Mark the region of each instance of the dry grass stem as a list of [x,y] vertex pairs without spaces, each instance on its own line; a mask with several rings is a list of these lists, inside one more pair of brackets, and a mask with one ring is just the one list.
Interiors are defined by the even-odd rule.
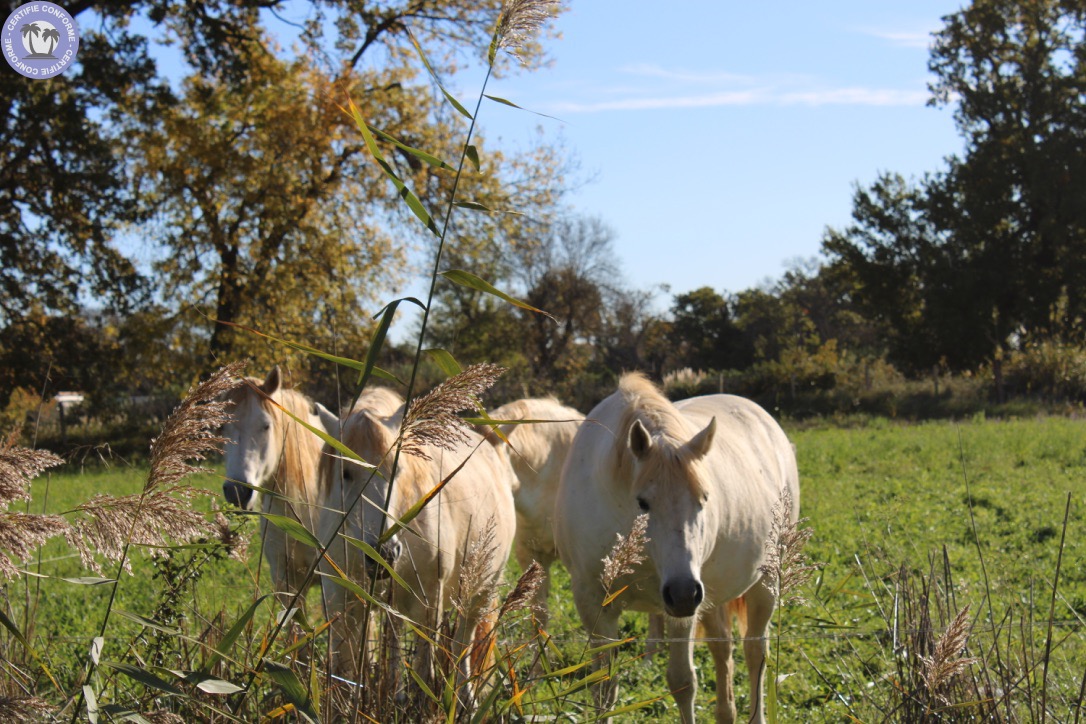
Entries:
[[759,568],[767,585],[775,582],[778,601],[781,605],[805,605],[808,601],[797,591],[807,584],[819,567],[807,562],[805,547],[813,532],[810,527],[800,528],[809,519],[803,518],[791,523],[794,503],[791,492],[785,487],[773,509],[773,521],[770,534],[765,546],[765,561]]
[[12,724],[20,724],[34,722],[50,721],[56,711],[55,707],[42,699],[30,696],[14,697],[0,696],[0,721]]
[[494,364],[476,364],[436,386],[432,391],[415,399],[406,413],[403,425],[402,452],[429,460],[425,447],[432,446],[451,451],[469,440],[468,431],[472,429],[457,413],[469,409],[476,409],[479,405],[479,397],[497,381],[506,369]]
[[530,607],[534,601],[536,593],[545,578],[545,571],[541,564],[534,560],[519,578],[514,588],[506,597],[500,609],[498,618],[502,619],[505,615]]
[[560,0],[512,0],[505,4],[499,19],[495,35],[495,52],[504,51],[522,63],[524,62],[520,52],[525,45],[534,39],[540,28],[551,18],[556,16],[561,6]]
[[192,465],[189,460],[203,460],[208,453],[218,451],[225,440],[215,432],[230,419],[228,409],[231,403],[222,398],[225,394],[239,385],[243,363],[235,362],[222,367],[207,380],[192,389],[167,420],[160,435],[152,441],[150,470],[145,490],[150,491],[160,487],[170,487],[189,475],[207,471],[203,468]]
[[29,486],[31,481],[46,469],[62,464],[63,460],[59,456],[44,450],[34,450],[15,446],[13,437],[0,444],[0,509],[6,508],[9,503],[15,500],[30,500]]
[[640,514],[634,521],[630,532],[626,537],[616,533],[617,539],[608,556],[603,559],[603,571],[601,575],[601,581],[606,591],[610,592],[615,581],[621,576],[633,573],[638,565],[645,560],[644,548],[649,539],[646,536],[648,520],[648,514]]
[[49,538],[67,533],[71,526],[60,516],[27,514],[9,512],[0,514],[0,552],[8,555],[0,555],[0,579],[15,577],[20,572],[9,557],[23,563],[31,558],[35,550]]
[[969,621],[969,605],[961,610],[936,643],[932,657],[920,657],[922,665],[921,674],[927,690],[948,706],[952,703],[944,693],[945,686],[979,659],[958,657],[966,645],[970,630]]

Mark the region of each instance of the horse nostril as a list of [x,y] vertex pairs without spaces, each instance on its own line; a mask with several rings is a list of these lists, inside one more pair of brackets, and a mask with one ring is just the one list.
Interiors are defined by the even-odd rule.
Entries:
[[252,495],[252,490],[244,486],[238,484],[232,481],[228,481],[223,483],[223,491],[225,499],[230,503],[240,508],[245,509],[249,502]]
[[669,610],[674,609],[674,600],[671,591],[671,585],[665,585],[662,590],[662,596],[665,607]]
[[693,616],[704,597],[704,587],[699,580],[691,578],[677,581],[669,581],[662,586],[661,595],[665,608],[670,615],[677,617]]

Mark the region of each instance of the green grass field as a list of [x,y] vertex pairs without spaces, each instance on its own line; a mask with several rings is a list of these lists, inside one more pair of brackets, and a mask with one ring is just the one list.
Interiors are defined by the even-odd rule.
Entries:
[[[1086,660],[1086,550],[1083,543],[1086,512],[1086,439],[1082,422],[1070,418],[905,424],[876,420],[849,427],[794,426],[788,431],[797,448],[801,477],[801,512],[815,532],[806,551],[823,568],[806,593],[810,605],[785,608],[773,636],[769,681],[779,681],[775,698],[780,721],[908,720],[901,702],[917,652],[908,645],[911,624],[924,620],[913,609],[927,584],[935,638],[959,609],[969,604],[973,629],[967,654],[984,659],[971,669],[982,681],[981,696],[1003,697],[991,679],[1000,677],[1018,690],[1008,700],[1008,718],[1037,719],[1038,693],[1044,685],[1049,713],[1072,717]],[[5,590],[7,614],[29,637],[61,684],[70,687],[101,624],[110,586],[73,584],[56,578],[91,575],[61,540],[53,540],[27,568],[52,577],[9,582]],[[186,669],[203,656],[198,641],[219,635],[268,587],[267,573],[258,571],[258,547],[253,545],[248,562],[211,560],[173,608],[180,616],[169,622],[190,638],[156,644],[161,666]],[[155,633],[116,611],[154,617],[168,589],[148,550],[135,553],[134,575],[123,574],[102,658],[125,661],[154,644]],[[61,512],[99,492],[126,493],[138,491],[146,471],[121,466],[45,475],[35,483],[30,511]],[[675,715],[664,681],[664,659],[642,660],[642,642],[623,647],[619,706],[665,697],[621,719],[654,720]],[[545,655],[552,670],[578,663],[586,644],[568,592],[568,578],[559,570],[551,593],[553,644]],[[588,717],[588,692],[560,693],[584,674],[539,684],[554,700],[526,707],[523,713],[580,722]],[[714,675],[705,646],[699,646],[699,717],[712,718]],[[749,708],[749,693],[739,647],[736,692],[740,716]],[[525,636],[524,626],[504,627],[499,652],[512,652]],[[257,639],[275,613],[270,601],[258,610],[248,635]],[[646,617],[626,615],[623,635],[645,638]],[[1052,594],[1069,492],[1071,500],[1054,609]],[[58,703],[64,699],[43,676],[37,676],[37,694]],[[252,704],[265,714],[278,704],[273,696]],[[198,483],[217,493],[221,479],[209,475]],[[176,561],[204,555],[198,549],[176,553]],[[1051,609],[1051,654],[1043,665]],[[387,712],[371,712],[376,720],[392,720]],[[238,646],[256,645],[243,637]]]

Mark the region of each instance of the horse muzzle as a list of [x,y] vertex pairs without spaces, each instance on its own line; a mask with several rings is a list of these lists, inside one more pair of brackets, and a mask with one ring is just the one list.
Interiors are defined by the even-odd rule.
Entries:
[[671,579],[664,583],[661,589],[661,594],[667,614],[673,617],[682,618],[693,616],[704,598],[704,588],[700,580],[693,578]]
[[[378,552],[383,560],[390,566],[394,566],[402,552],[402,544],[398,538],[393,538],[379,547]],[[365,557],[365,566],[367,575],[377,580],[383,580],[390,577],[388,570],[374,559],[368,555]]]
[[223,483],[223,490],[224,496],[228,502],[242,509],[247,509],[253,494],[253,490],[232,480],[228,480]]

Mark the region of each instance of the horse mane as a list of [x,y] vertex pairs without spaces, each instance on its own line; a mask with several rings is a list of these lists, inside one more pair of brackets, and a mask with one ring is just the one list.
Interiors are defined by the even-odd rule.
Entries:
[[[623,404],[615,434],[617,439],[614,446],[615,468],[619,480],[632,480],[634,459],[627,445],[629,430],[635,421],[640,421],[651,437],[661,443],[654,447],[654,458],[649,464],[689,470],[689,462],[681,453],[685,443],[696,434],[689,422],[656,385],[641,372],[625,373],[619,380],[618,392]],[[699,496],[703,493],[699,477],[691,471],[678,477],[688,482],[691,492]]]
[[392,389],[385,387],[366,387],[359,396],[351,412],[356,412],[360,410],[365,410],[382,417],[391,417],[405,402],[402,396]]

